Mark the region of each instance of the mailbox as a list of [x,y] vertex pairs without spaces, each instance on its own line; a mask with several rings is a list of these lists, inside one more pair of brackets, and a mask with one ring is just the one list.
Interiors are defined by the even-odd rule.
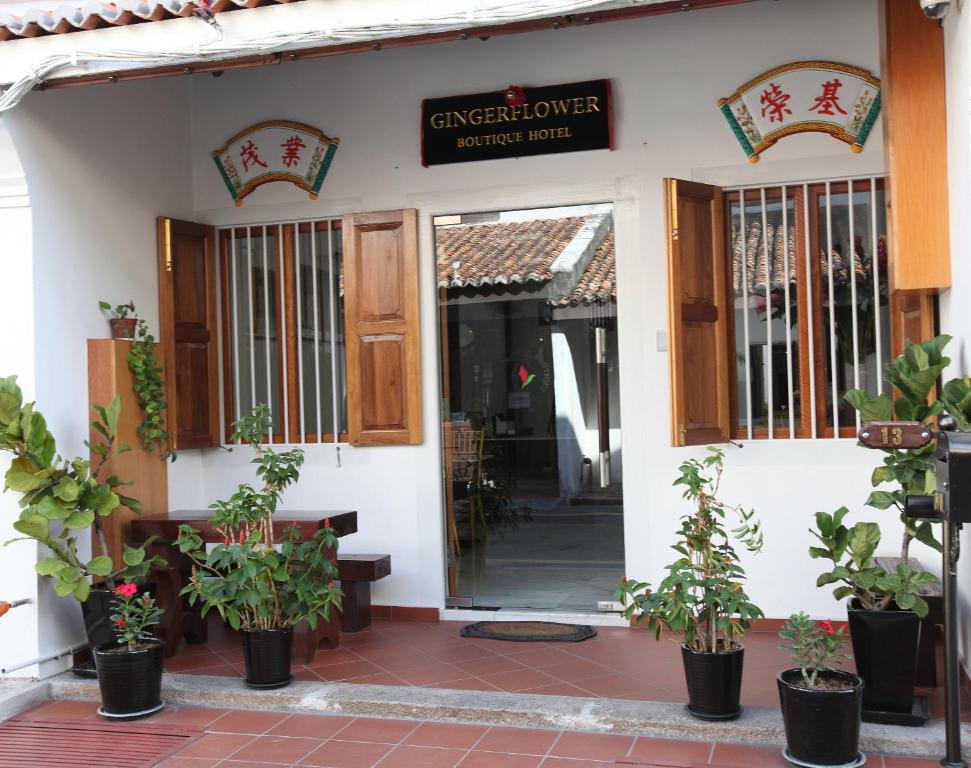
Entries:
[[942,432],[937,435],[936,458],[936,508],[940,517],[958,523],[971,523],[971,433],[953,432]]

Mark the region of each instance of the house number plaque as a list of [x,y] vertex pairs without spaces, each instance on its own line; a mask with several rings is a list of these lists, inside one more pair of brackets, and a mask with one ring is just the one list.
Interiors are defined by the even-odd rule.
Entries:
[[917,448],[927,445],[933,438],[933,434],[927,426],[919,422],[903,422],[889,421],[887,422],[872,422],[864,425],[858,437],[861,443],[870,448],[887,449],[902,449]]

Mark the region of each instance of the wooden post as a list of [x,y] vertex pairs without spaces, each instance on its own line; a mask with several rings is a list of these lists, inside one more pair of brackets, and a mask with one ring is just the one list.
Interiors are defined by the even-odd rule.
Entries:
[[[167,484],[167,462],[162,459],[157,451],[148,451],[143,448],[137,430],[142,420],[142,415],[133,386],[133,379],[127,363],[127,355],[131,347],[131,341],[105,339],[88,339],[88,382],[89,404],[107,406],[116,395],[121,397],[122,404],[118,427],[117,444],[130,446],[131,450],[111,459],[104,468],[102,476],[117,475],[122,481],[133,481],[132,485],[122,490],[125,495],[138,499],[143,504],[143,515],[164,516],[168,513]],[[122,565],[122,544],[128,540],[130,521],[136,515],[126,508],[120,507],[103,521],[110,555],[117,569]],[[100,435],[92,430],[90,438],[92,442],[99,439]],[[93,549],[100,554],[98,543],[94,540]],[[89,410],[89,420],[94,415]]]

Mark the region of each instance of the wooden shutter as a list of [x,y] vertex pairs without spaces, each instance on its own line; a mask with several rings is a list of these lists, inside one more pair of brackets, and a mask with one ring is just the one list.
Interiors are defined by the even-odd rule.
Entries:
[[159,299],[160,325],[159,344],[162,352],[167,404],[166,427],[174,435],[173,448],[177,450],[211,447],[219,445],[219,434],[214,228],[199,224],[161,217],[158,221],[159,263]]
[[395,445],[418,444],[422,443],[417,226],[417,213],[413,208],[395,211],[345,215],[342,226],[344,271],[348,425],[349,443],[356,445]]
[[722,193],[719,188],[687,181],[665,179],[668,240],[669,338],[672,409],[672,435],[674,445],[684,446],[728,441],[730,428],[729,403],[728,328]]

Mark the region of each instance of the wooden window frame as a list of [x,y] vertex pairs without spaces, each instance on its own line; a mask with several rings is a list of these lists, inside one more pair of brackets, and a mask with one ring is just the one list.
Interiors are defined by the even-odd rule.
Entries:
[[[732,205],[737,204],[743,194],[746,204],[761,201],[761,189],[778,193],[765,199],[780,202],[782,186],[786,188],[786,197],[793,200],[796,273],[798,335],[793,337],[799,363],[798,377],[800,414],[795,430],[795,439],[834,438],[834,430],[826,416],[826,392],[832,388],[826,374],[825,330],[822,305],[823,277],[819,259],[811,256],[818,253],[823,246],[820,233],[819,200],[826,195],[826,183],[765,184],[762,188],[725,191],[723,195],[724,219],[724,256],[727,274],[731,274],[732,258]],[[730,399],[730,429],[733,440],[748,439],[748,427],[740,427],[738,402],[739,386],[734,371],[729,375]],[[736,358],[734,297],[731,280],[726,280],[727,333],[729,361]],[[851,183],[855,192],[870,191],[871,179],[866,178],[829,182],[830,195],[846,194]],[[898,344],[892,293],[885,309],[890,319],[890,354],[895,355]],[[790,439],[788,424],[772,426],[772,439]],[[769,426],[752,427],[752,440],[769,440]],[[806,267],[805,207],[809,204],[809,273]],[[810,294],[818,300],[812,311],[813,344],[811,350],[809,343],[809,302]],[[839,438],[854,438],[857,433],[855,423],[849,426],[840,424]],[[815,403],[810,401],[810,353],[814,358]],[[875,189],[883,192],[886,202],[889,186],[885,178],[876,178]],[[812,412],[813,408],[816,415],[816,434],[812,434]],[[883,275],[889,280],[889,262],[884,268]]]
[[[300,432],[299,385],[296,303],[295,235],[324,232],[330,231],[338,239],[342,234],[342,220],[324,218],[296,222],[261,224],[245,224],[221,228],[217,231],[219,259],[221,318],[224,439],[227,444],[231,441],[235,411],[231,293],[230,244],[232,235],[238,240],[247,236],[263,238],[264,232],[281,237],[283,254],[283,276],[278,275],[273,285],[275,328],[286,327],[284,343],[277,357],[275,377],[279,394],[286,390],[289,407],[286,429],[273,433],[272,440],[266,435],[267,442],[298,445],[335,443],[334,431],[328,431],[320,435],[315,431]],[[347,443],[348,431],[339,431],[338,441]],[[343,386],[346,393],[346,370],[338,372],[344,378]],[[275,250],[274,259],[278,259],[279,250]],[[342,315],[339,308],[335,316]]]

